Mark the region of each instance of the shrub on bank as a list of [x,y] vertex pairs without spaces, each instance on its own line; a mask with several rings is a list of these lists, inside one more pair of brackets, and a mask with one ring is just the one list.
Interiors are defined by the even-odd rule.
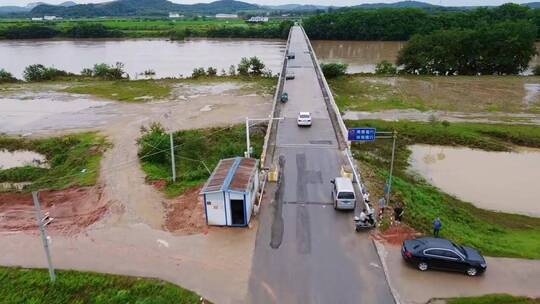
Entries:
[[65,71],[57,69],[53,67],[46,67],[40,64],[35,64],[26,67],[24,71],[24,79],[29,82],[35,82],[42,81],[53,80],[71,75],[73,75]]
[[321,64],[321,68],[323,73],[326,78],[336,78],[336,77],[345,75],[347,71],[348,66],[347,64],[337,63],[330,63],[326,64]]
[[94,65],[93,69],[86,68],[81,71],[81,76],[91,77],[95,77],[107,80],[117,80],[121,79],[128,78],[124,69],[124,63],[118,62],[113,66],[103,63]]
[[12,74],[4,69],[0,69],[0,83],[9,83],[16,82],[17,80]]
[[377,64],[375,70],[375,74],[380,75],[396,75],[398,72],[397,67],[393,64],[386,60],[383,60],[383,61]]

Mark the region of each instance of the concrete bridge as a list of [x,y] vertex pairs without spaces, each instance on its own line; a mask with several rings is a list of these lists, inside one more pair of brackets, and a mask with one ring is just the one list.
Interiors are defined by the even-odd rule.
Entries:
[[[280,178],[273,203],[262,206],[260,225],[257,237],[249,288],[248,303],[394,303],[379,257],[373,244],[366,234],[356,233],[353,224],[353,212],[343,212],[335,211],[331,202],[331,179],[341,175],[341,169],[352,165],[346,139],[347,132],[307,36],[299,25],[291,28],[286,51],[295,53],[295,59],[285,59],[276,95],[273,117],[283,117],[283,120],[271,123],[267,142],[265,146],[266,155],[264,162],[266,167],[280,167]],[[298,128],[296,121],[298,112],[311,112],[313,125],[309,128]],[[277,101],[282,91],[289,94],[289,102],[282,104]],[[285,80],[283,76],[291,72],[295,74],[295,80]]]

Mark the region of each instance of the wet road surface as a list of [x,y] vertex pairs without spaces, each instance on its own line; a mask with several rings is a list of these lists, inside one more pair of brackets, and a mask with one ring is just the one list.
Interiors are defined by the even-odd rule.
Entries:
[[[356,234],[353,228],[353,212],[338,212],[334,210],[331,201],[331,180],[340,174],[340,169],[344,161],[324,100],[303,32],[300,27],[294,27],[291,34],[290,49],[297,57],[288,63],[288,70],[295,73],[297,79],[286,81],[283,90],[289,94],[289,100],[281,109],[281,116],[285,118],[278,125],[276,157],[279,161],[282,175],[281,184],[272,204],[263,205],[256,244],[247,302],[256,303],[394,303],[378,257],[372,242],[366,234]],[[308,111],[312,113],[313,125],[309,128],[299,128],[296,124],[296,117],[299,111]]]

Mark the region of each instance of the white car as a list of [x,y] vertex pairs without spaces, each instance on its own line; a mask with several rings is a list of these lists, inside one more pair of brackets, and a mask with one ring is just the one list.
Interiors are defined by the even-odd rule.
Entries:
[[300,112],[297,119],[297,125],[300,126],[311,126],[312,124],[312,120],[310,112]]
[[292,72],[287,72],[285,78],[287,80],[291,80],[295,79],[295,74]]

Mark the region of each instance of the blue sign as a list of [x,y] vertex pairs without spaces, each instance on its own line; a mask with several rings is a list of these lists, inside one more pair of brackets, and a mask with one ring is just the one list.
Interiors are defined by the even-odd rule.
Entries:
[[376,129],[374,128],[354,128],[348,130],[348,140],[351,141],[374,141],[376,137]]

